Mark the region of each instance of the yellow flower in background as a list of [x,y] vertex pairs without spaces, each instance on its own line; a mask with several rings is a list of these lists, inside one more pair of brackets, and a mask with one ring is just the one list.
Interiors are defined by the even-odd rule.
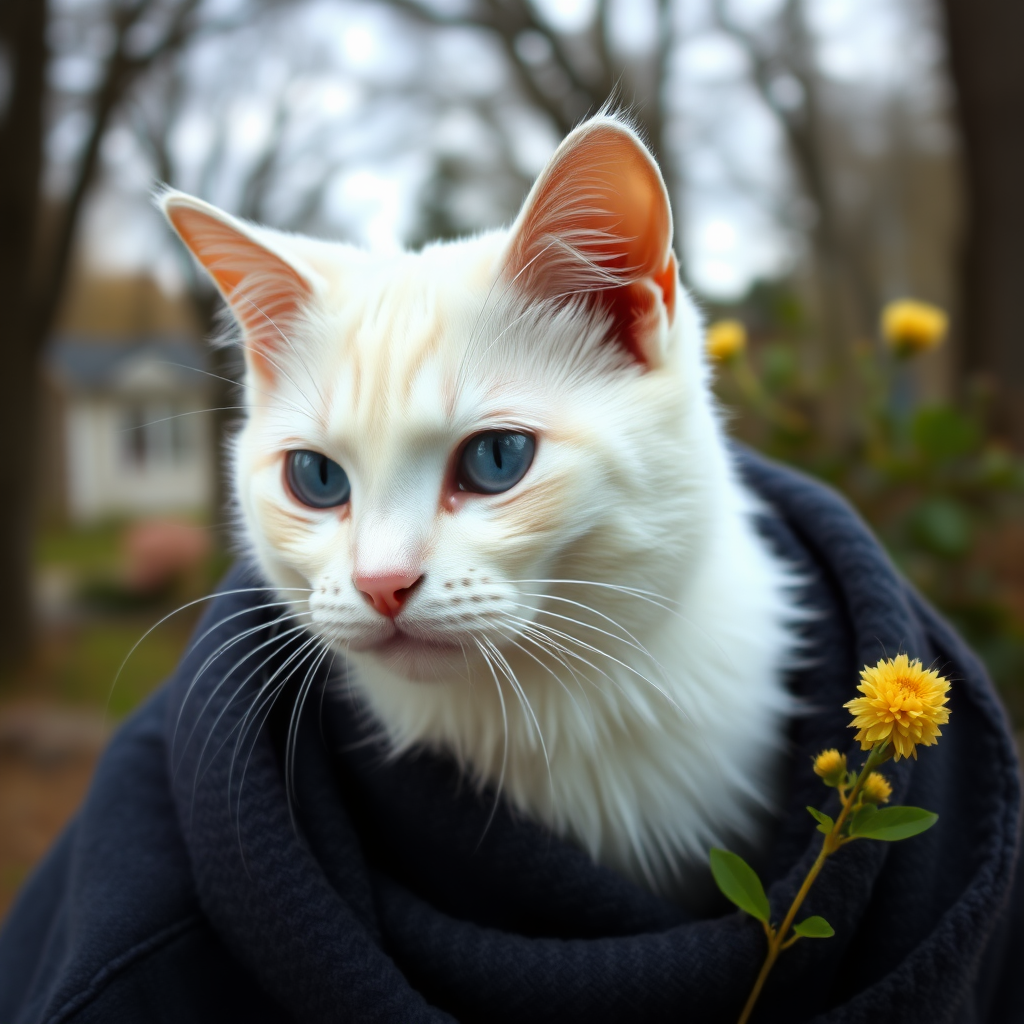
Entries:
[[873,804],[887,803],[892,793],[892,786],[884,776],[877,772],[871,772],[865,780],[861,790],[861,794],[864,800]]
[[835,786],[844,778],[847,768],[846,756],[834,748],[823,751],[814,760],[813,771],[830,786]]
[[707,331],[706,342],[706,349],[709,356],[717,362],[726,362],[745,350],[747,343],[747,332],[745,326],[738,320],[720,320],[710,325]]
[[881,659],[875,667],[866,666],[861,673],[861,682],[857,689],[864,695],[844,704],[855,718],[850,726],[859,729],[856,738],[866,751],[882,740],[888,740],[893,744],[895,758],[916,756],[916,745],[933,745],[941,734],[939,726],[948,722],[949,711],[946,707],[949,682],[933,670],[924,670],[919,660],[910,661],[907,655],[901,654],[894,659]]
[[942,343],[948,328],[948,317],[942,309],[930,304],[908,299],[889,302],[882,310],[882,332],[884,340],[899,355],[907,356],[930,350]]

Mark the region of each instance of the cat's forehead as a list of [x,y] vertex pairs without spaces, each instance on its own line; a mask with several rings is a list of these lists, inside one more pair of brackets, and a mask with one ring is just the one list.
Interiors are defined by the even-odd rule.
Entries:
[[443,421],[445,409],[451,410],[454,378],[457,373],[455,336],[449,318],[433,303],[407,299],[397,309],[365,309],[338,320],[335,331],[328,328],[326,365],[331,397],[328,421],[331,433],[360,431],[379,436],[398,422],[421,429]]
[[316,329],[317,358],[329,397],[328,420],[330,433],[359,431],[378,436],[401,426],[403,431],[441,429],[487,405],[496,412],[511,381],[499,386],[494,374],[493,336],[505,319],[496,268],[502,241],[493,235],[387,259],[376,257],[335,269]]
[[502,256],[507,244],[506,232],[491,232],[474,238],[433,244],[417,252],[376,253],[364,251],[345,245],[318,243],[307,248],[310,239],[294,239],[294,253],[319,274],[320,309],[338,311],[349,323],[358,326],[361,340],[371,341],[381,332],[407,327],[436,309],[453,310],[474,302],[491,290],[499,274]]

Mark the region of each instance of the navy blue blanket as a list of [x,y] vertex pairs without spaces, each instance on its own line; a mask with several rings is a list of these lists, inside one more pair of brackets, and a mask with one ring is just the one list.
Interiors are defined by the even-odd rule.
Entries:
[[[284,627],[243,570],[235,570],[199,628],[197,642],[172,680],[118,733],[101,763],[84,807],[25,888],[0,937],[0,1021],[316,1022],[724,1022],[734,1021],[761,963],[766,940],[758,924],[722,905],[700,920],[592,862],[580,851],[500,807],[488,827],[492,803],[461,782],[452,764],[427,754],[388,760],[356,699],[327,688],[331,666],[302,660],[299,638],[279,652]],[[776,916],[788,905],[820,844],[805,804],[821,804],[823,788],[810,771],[810,756],[827,746],[853,747],[843,702],[853,696],[860,666],[903,650],[952,678],[950,725],[919,761],[887,766],[896,800],[938,811],[937,827],[902,844],[854,843],[827,864],[804,908],[834,924],[835,939],[800,942],[780,958],[754,1019],[763,1022],[1024,1022],[1024,894],[1017,862],[1021,799],[1016,758],[1002,710],[977,660],[898,576],[860,521],[836,495],[796,474],[743,454],[745,476],[773,511],[762,527],[773,544],[807,574],[807,602],[820,612],[809,628],[816,662],[791,681],[814,712],[793,722],[786,803],[761,867]],[[243,628],[253,630],[211,664],[206,659]],[[269,684],[276,703],[252,705],[259,686]],[[291,714],[306,680],[311,684],[301,716]]]

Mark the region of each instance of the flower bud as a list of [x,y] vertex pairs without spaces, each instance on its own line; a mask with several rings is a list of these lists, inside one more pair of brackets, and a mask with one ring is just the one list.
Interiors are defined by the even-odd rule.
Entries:
[[844,780],[847,769],[846,756],[834,748],[823,751],[815,758],[813,769],[816,774],[823,779],[826,785],[834,787]]
[[710,325],[707,331],[706,342],[706,349],[709,356],[717,362],[728,362],[747,348],[747,332],[745,326],[738,320],[721,320]]
[[877,772],[870,772],[865,780],[861,790],[862,797],[865,802],[876,804],[887,803],[892,793],[892,786],[884,776]]
[[906,357],[935,348],[944,339],[948,326],[948,318],[945,312],[936,306],[913,300],[906,299],[888,303],[882,311],[882,334],[885,341],[898,355]]

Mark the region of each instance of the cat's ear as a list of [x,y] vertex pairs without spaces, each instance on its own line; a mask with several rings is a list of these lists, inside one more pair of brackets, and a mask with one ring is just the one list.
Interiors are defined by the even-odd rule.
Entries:
[[201,200],[169,189],[157,198],[158,205],[182,240],[209,275],[228,305],[242,331],[247,362],[252,370],[269,383],[275,378],[282,348],[287,348],[290,327],[313,294],[312,283],[291,262],[268,246],[249,226]]
[[678,270],[672,248],[672,216],[667,190],[656,163],[635,132],[614,117],[598,116],[568,134],[535,184],[513,229],[504,267],[505,277],[530,298],[558,299],[585,296],[586,300],[600,304],[613,318],[615,339],[642,365],[653,368],[663,363],[662,338],[675,313]]

